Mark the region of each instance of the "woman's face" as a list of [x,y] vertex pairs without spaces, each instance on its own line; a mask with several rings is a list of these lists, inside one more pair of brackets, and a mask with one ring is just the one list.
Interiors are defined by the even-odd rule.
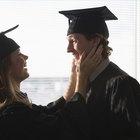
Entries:
[[29,74],[27,68],[26,69],[27,64],[26,60],[28,59],[28,56],[25,55],[20,52],[20,49],[18,49],[12,53],[11,54],[11,66],[10,73],[11,75],[17,83],[19,83],[28,77],[29,77]]

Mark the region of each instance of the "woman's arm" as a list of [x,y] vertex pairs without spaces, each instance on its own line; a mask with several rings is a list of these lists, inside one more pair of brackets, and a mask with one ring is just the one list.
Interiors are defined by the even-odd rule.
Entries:
[[89,77],[91,74],[96,68],[100,63],[102,60],[102,54],[101,56],[102,50],[102,46],[100,46],[100,48],[99,46],[97,50],[97,47],[93,47],[93,48],[90,53],[86,56],[86,54],[84,51],[83,53],[79,60],[78,61],[77,63],[76,60],[73,60],[72,67],[71,75],[67,90],[63,97],[67,101],[71,100],[70,99],[74,94],[76,92],[80,93],[84,98],[87,90]]

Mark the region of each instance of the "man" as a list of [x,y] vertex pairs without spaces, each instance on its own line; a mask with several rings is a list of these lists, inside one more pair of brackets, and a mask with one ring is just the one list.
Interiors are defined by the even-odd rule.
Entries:
[[58,11],[69,19],[69,26],[67,34],[68,42],[69,40],[67,51],[73,54],[76,61],[78,61],[82,55],[84,50],[88,55],[93,47],[97,47],[103,44],[103,50],[102,54],[103,60],[96,69],[91,75],[89,79],[90,81],[90,87],[86,96],[87,110],[90,116],[90,135],[91,139],[96,140],[127,140],[129,139],[136,140],[140,139],[140,86],[136,79],[133,78],[126,73],[122,70],[115,64],[109,60],[109,55],[111,54],[112,48],[108,47],[108,43],[109,33],[108,28],[105,21],[108,20],[117,20],[117,17],[105,6],[101,7],[91,8],[86,9],[82,9],[63,11]]

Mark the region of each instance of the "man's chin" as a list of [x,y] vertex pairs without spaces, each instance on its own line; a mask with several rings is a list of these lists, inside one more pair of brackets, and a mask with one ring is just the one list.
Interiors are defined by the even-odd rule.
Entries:
[[75,60],[78,61],[79,59],[79,55],[73,55]]

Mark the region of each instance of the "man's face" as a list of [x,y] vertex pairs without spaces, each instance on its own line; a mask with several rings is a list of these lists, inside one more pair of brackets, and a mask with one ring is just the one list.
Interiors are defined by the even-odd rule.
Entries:
[[67,52],[70,53],[72,53],[76,60],[78,60],[84,51],[87,53],[85,54],[88,54],[92,48],[93,46],[93,40],[90,41],[86,39],[86,37],[82,34],[76,33],[72,33],[74,34],[71,34],[67,36],[68,42]]

